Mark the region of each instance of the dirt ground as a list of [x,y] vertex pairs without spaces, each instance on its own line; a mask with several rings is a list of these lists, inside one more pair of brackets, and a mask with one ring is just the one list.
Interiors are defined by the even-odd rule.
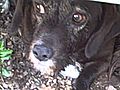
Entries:
[[[33,67],[32,63],[29,62],[29,60],[26,60],[25,55],[25,47],[23,42],[19,33],[13,36],[9,36],[8,32],[7,34],[7,29],[6,29],[11,21],[12,17],[13,17],[14,7],[11,7],[9,11],[5,14],[0,14],[0,41],[1,39],[5,41],[5,45],[6,47],[11,49],[14,51],[12,56],[13,58],[7,62],[5,64],[6,68],[7,68],[11,71],[11,75],[10,77],[6,77],[0,76],[0,90],[72,90],[74,80],[70,78],[61,76],[59,74],[57,77],[47,76],[49,75],[43,76],[40,74],[41,73],[32,68]],[[91,86],[91,90],[120,90],[120,68],[117,68],[115,72],[110,81],[108,81],[108,76],[106,72],[102,74],[99,78],[97,78]],[[119,57],[120,55],[120,52],[119,54],[115,57]],[[109,83],[109,87],[108,89],[108,85]],[[52,88],[52,89],[50,88],[51,86]],[[47,87],[49,88],[46,88]]]

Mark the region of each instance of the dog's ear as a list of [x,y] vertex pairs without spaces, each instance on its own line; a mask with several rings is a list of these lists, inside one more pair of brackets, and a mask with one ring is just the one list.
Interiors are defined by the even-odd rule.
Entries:
[[34,31],[33,28],[33,21],[32,23],[33,17],[33,12],[34,14],[33,8],[33,4],[32,0],[24,0],[24,7],[23,5],[24,9],[23,16],[24,14],[22,22],[23,26],[22,34],[23,36],[23,41],[24,39],[26,43],[30,43],[31,42]]
[[14,15],[11,23],[8,27],[8,32],[12,35],[16,33],[20,24],[22,21],[23,14],[23,10],[24,0],[16,0],[18,1],[14,3],[16,4]]
[[14,3],[16,4],[14,15],[11,23],[9,27],[8,28],[8,32],[10,32],[10,34],[13,34],[17,32],[18,28],[22,22],[23,26],[27,26],[26,27],[28,26],[23,24],[26,24],[27,22],[27,24],[32,22],[28,22],[27,19],[30,21],[31,20],[31,16],[32,4],[32,0],[16,0],[18,1]]
[[16,7],[12,21],[9,27],[8,28],[8,33],[11,35],[13,35],[17,33],[18,31],[19,26],[22,25],[22,29],[21,27],[22,31],[21,29],[22,37],[23,37],[25,41],[31,41],[31,40],[33,33],[32,18],[32,3],[33,5],[32,0],[16,0],[18,1],[14,3],[16,3]]
[[104,6],[105,10],[105,14],[103,19],[103,23],[101,27],[96,33],[91,36],[86,45],[85,50],[85,54],[87,58],[91,58],[95,56],[99,51],[101,48],[102,44],[103,44],[108,41],[110,40],[119,34],[120,34],[120,29],[119,31],[120,27],[120,16],[117,12],[116,7],[114,6],[107,5],[106,8]]

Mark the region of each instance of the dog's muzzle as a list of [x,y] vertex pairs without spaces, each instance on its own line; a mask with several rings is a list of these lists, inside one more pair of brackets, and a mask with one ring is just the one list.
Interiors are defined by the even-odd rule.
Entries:
[[41,72],[41,75],[45,74],[52,75],[53,75],[55,67],[55,61],[54,63],[52,59],[54,58],[52,58],[53,54],[53,50],[50,48],[44,45],[42,41],[38,40],[38,41],[33,42],[30,48],[29,58],[30,60],[33,64],[35,69]]

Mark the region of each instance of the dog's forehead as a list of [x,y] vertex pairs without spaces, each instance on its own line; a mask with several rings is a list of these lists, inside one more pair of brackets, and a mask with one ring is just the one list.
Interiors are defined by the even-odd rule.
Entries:
[[76,5],[80,6],[81,2],[82,3],[84,2],[80,0],[81,1],[77,0],[33,0],[33,2],[35,2],[39,4],[41,4],[48,8],[55,9],[59,9],[60,8],[64,10],[66,9],[69,10],[72,6],[76,6]]
[[101,14],[102,10],[101,5],[100,3],[91,2],[84,0],[33,0],[33,2],[38,3],[35,5],[39,5],[38,4],[43,6],[41,10],[43,10],[40,12],[45,12],[45,13],[41,15],[40,13],[40,18],[41,16],[44,22],[45,23],[49,23],[49,25],[53,25],[58,24],[64,21],[64,22],[72,19],[71,17],[75,14],[73,13],[84,11],[84,13],[85,13],[93,18],[98,18]]
[[33,0],[34,2],[41,3],[39,2],[46,3],[47,4],[51,2],[55,2],[59,3],[62,2],[67,1],[71,2],[76,0]]
[[66,6],[67,7],[70,7],[72,5],[70,5],[72,0],[32,0],[35,2],[39,4],[42,4],[45,8],[49,8],[50,11],[50,9],[53,10],[61,8],[61,5],[64,10]]
[[[46,12],[49,12],[53,14],[55,13],[53,12],[57,12],[56,11],[60,13],[58,14],[63,14],[61,13],[65,14],[68,14],[77,8],[86,10],[87,12],[93,14],[94,11],[96,11],[96,13],[100,13],[101,11],[101,4],[100,3],[92,2],[84,0],[32,0],[35,2],[39,4],[43,5],[46,10]],[[48,14],[50,13],[46,13]]]

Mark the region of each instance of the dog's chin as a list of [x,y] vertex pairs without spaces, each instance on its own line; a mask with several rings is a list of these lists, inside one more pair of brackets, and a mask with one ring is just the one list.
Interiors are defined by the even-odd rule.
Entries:
[[52,59],[48,59],[47,61],[41,61],[37,59],[34,55],[32,51],[30,51],[29,56],[29,60],[32,62],[35,69],[41,72],[41,75],[47,74],[48,75],[54,75],[55,67],[55,61],[54,63]]
[[41,72],[41,75],[47,74],[48,75],[54,75],[55,67],[55,61],[54,63],[52,59],[48,59],[47,61],[41,61],[38,59],[37,59],[33,53],[32,48],[33,48],[35,44],[40,44],[44,43],[40,40],[35,40],[34,42],[33,40],[31,47],[30,45],[30,50],[28,59],[33,63],[34,69]]

